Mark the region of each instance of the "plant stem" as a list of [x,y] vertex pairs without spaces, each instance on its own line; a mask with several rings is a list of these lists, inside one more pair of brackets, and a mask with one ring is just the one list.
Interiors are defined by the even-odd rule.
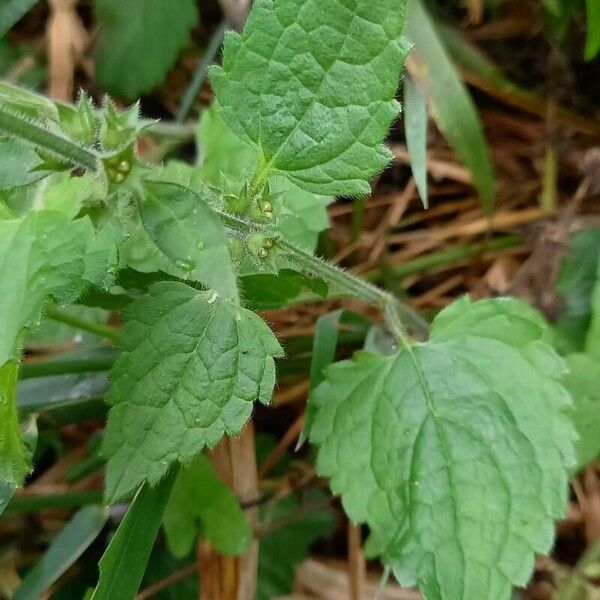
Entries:
[[16,114],[0,106],[0,130],[12,136],[39,147],[55,155],[70,165],[82,167],[87,170],[94,172],[101,171],[101,161],[96,153],[69,139],[51,131],[44,125],[36,121]]
[[176,116],[176,122],[181,123],[185,120],[189,113],[200,89],[206,77],[207,71],[209,66],[213,61],[222,44],[226,28],[226,23],[222,22],[214,32],[211,37],[200,62],[188,87],[185,92]]
[[113,340],[117,340],[121,332],[117,328],[104,324],[91,322],[73,315],[54,306],[48,306],[45,311],[45,316],[55,321],[67,324],[75,328],[79,329]]
[[19,373],[20,380],[42,377],[70,374],[99,372],[108,371],[112,366],[115,359],[111,356],[106,357],[85,359],[63,360],[51,360],[42,362],[26,363],[22,363]]
[[32,512],[54,508],[76,508],[93,504],[99,504],[103,503],[103,495],[102,491],[82,491],[78,492],[71,492],[60,494],[45,495],[17,496],[12,499],[6,508],[5,513]]

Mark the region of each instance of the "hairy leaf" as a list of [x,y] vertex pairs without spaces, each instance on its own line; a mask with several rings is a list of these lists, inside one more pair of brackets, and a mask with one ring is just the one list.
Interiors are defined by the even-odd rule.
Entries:
[[404,63],[407,47],[402,38],[405,2],[401,0],[344,0],[260,0],[255,4],[243,34],[230,33],[225,39],[223,65],[210,71],[224,120],[237,135],[257,146],[261,155],[261,177],[279,171],[306,190],[325,195],[332,194],[356,195],[370,193],[369,179],[391,162],[391,153],[381,144],[392,122],[399,112],[399,105],[395,99],[400,72]]
[[[250,179],[258,164],[259,156],[257,149],[235,135],[225,124],[214,106],[204,112],[198,127],[199,144],[201,149],[201,163],[197,171],[201,179],[228,194],[238,194],[241,187],[240,182]],[[271,183],[272,203],[274,207],[275,220],[273,224],[286,239],[305,249],[315,250],[318,234],[329,226],[329,220],[326,208],[333,198],[317,195],[303,190],[284,177],[275,177]],[[192,180],[191,187],[195,187]]]
[[195,0],[177,0],[177,2],[155,2],[151,0],[95,0],[96,18],[100,28],[100,35],[97,56],[97,77],[104,90],[130,98],[147,92],[162,82],[170,68],[174,63],[181,49],[188,43],[190,31],[198,22],[198,13]]
[[563,516],[567,501],[567,469],[574,461],[572,444],[573,432],[563,410],[570,398],[556,379],[565,370],[562,361],[542,340],[548,331],[527,305],[516,301],[493,300],[472,304],[465,298],[446,310],[434,321],[429,342],[388,357],[359,352],[354,359],[333,365],[311,399],[318,411],[310,439],[319,445],[318,471],[331,479],[332,490],[341,495],[346,510],[353,521],[368,523],[374,535],[369,548],[381,552],[403,585],[418,585],[427,600],[469,600],[509,598],[511,585],[524,585],[532,572],[535,552],[548,552],[553,540],[553,520]]
[[164,514],[163,523],[169,547],[175,557],[186,557],[194,546],[198,533],[211,542],[212,546],[221,554],[230,555],[241,554],[247,550],[252,540],[252,529],[235,495],[219,478],[209,460],[201,454],[193,460],[188,466],[180,470]]
[[112,405],[104,441],[104,452],[109,459],[106,488],[107,497],[112,501],[128,495],[145,480],[154,484],[163,477],[173,462],[190,462],[204,447],[214,447],[225,434],[235,435],[240,432],[251,414],[254,399],[269,403],[275,381],[274,357],[282,356],[281,348],[266,324],[254,313],[234,306],[210,292],[201,292],[181,283],[166,282],[153,285],[147,295],[135,302],[127,311],[121,346],[123,351],[111,373],[112,389],[109,400]]
[[236,278],[229,250],[227,234],[223,226],[200,195],[189,189],[176,184],[157,181],[146,181],[144,186],[145,196],[139,199],[139,208],[141,217],[148,234],[162,251],[184,275],[200,282],[219,293],[223,298],[239,303]]
[[52,211],[29,214],[23,221],[13,220],[0,221],[0,332],[0,365],[18,356],[17,339],[22,329],[31,325],[38,317],[45,299],[51,295],[59,302],[70,302],[82,291],[82,277],[85,271],[85,252],[93,237],[93,228],[88,218],[70,222],[62,214]]
[[16,387],[18,372],[18,364],[14,362],[6,362],[0,369],[0,486],[4,491],[7,498],[6,503],[16,488],[20,487],[30,467],[28,456],[21,439],[21,432],[17,415],[16,404]]
[[600,363],[589,355],[583,354],[576,354],[567,356],[566,360],[569,370],[564,379],[564,385],[571,393],[573,400],[573,410],[569,413],[578,435],[575,445],[577,460],[577,469],[583,468],[600,454]]

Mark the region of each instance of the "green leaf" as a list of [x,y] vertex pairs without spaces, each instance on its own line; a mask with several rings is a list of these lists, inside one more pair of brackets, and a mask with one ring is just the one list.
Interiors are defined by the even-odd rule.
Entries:
[[96,64],[96,69],[98,80],[102,87],[109,92],[129,98],[133,98],[150,91],[164,80],[168,71],[174,64],[180,51],[189,42],[190,30],[198,23],[198,13],[195,0],[179,0],[175,2],[154,2],[150,0],[129,0],[125,3],[118,0],[95,0],[96,19],[100,29],[100,34]]
[[583,354],[573,354],[566,358],[569,371],[565,376],[563,381],[565,386],[571,393],[573,400],[573,410],[569,413],[574,426],[578,434],[578,438],[575,443],[575,449],[577,457],[577,470],[581,469],[600,454],[600,363],[589,355]]
[[480,195],[483,204],[488,211],[494,207],[495,187],[493,169],[482,127],[473,101],[467,89],[461,80],[442,42],[429,13],[420,0],[410,0],[408,4],[407,36],[415,46],[415,54],[419,61],[418,75],[423,88],[430,97],[433,117],[449,143],[464,162],[471,173],[474,185]]
[[13,597],[13,600],[36,600],[42,597],[45,591],[76,561],[97,537],[107,520],[108,513],[103,507],[95,506],[88,506],[79,510],[55,538],[41,559],[23,580],[21,585]]
[[240,279],[241,293],[246,307],[255,310],[274,310],[284,307],[292,301],[297,300],[304,293],[323,299],[327,298],[328,290],[328,284],[323,280],[311,278],[299,272],[287,269],[281,269],[277,275],[263,274],[249,275]]
[[228,33],[224,44],[223,67],[212,67],[211,77],[224,121],[237,135],[258,147],[261,155],[259,179],[277,171],[283,173],[301,188],[322,195],[357,195],[370,193],[369,179],[390,163],[391,155],[382,143],[392,122],[400,111],[395,96],[407,49],[402,37],[405,1],[399,0],[356,0],[341,2],[337,0],[259,0],[254,6],[243,34]]
[[561,262],[556,288],[564,303],[564,308],[556,325],[560,338],[558,342],[560,350],[580,351],[584,348],[586,335],[591,322],[592,314],[591,299],[599,268],[600,248],[600,229],[591,229],[579,232],[570,238],[569,245],[569,252]]
[[[198,127],[198,142],[201,149],[201,163],[197,170],[197,174],[203,181],[220,189],[226,194],[236,194],[240,192],[240,182],[248,181],[257,167],[259,160],[258,150],[235,135],[222,120],[214,105],[204,112]],[[288,240],[308,250],[315,250],[319,233],[329,227],[329,218],[326,208],[332,198],[311,193],[301,189],[284,177],[277,177],[272,180],[270,188],[275,212],[274,227]],[[196,176],[192,175],[190,187],[197,185]]]
[[587,18],[587,33],[585,49],[585,60],[590,61],[594,59],[600,50],[600,3],[596,0],[586,0]]
[[6,362],[0,369],[0,485],[5,492],[3,496],[7,503],[15,489],[21,486],[26,475],[30,469],[29,457],[21,438],[21,432],[16,407],[16,386],[18,374],[18,364],[14,362]]
[[[146,181],[144,185],[144,197],[138,199],[139,210],[144,225],[152,240],[183,274],[202,283],[226,299],[239,303],[236,277],[229,251],[228,239],[225,229],[203,198],[192,190],[175,184],[156,181]],[[212,193],[207,189],[206,194]]]
[[600,263],[598,263],[598,271],[595,285],[592,292],[591,303],[592,316],[590,326],[587,334],[585,346],[586,352],[600,362]]
[[0,329],[3,333],[0,339],[0,365],[17,358],[18,354],[17,340],[23,328],[31,326],[39,316],[44,300],[52,295],[60,304],[72,301],[82,291],[82,277],[85,271],[84,256],[88,245],[93,237],[93,228],[88,218],[70,222],[61,213],[46,211],[28,215],[23,221],[13,220],[0,221]]
[[20,141],[9,139],[0,139],[0,152],[2,156],[2,160],[0,163],[0,190],[4,190],[22,186],[28,185],[44,178],[48,173],[41,170],[35,170],[42,162],[40,158],[33,148]]
[[[303,560],[308,557],[310,547],[316,540],[330,535],[335,528],[335,518],[330,507],[326,506],[317,510],[312,510],[289,524],[261,537],[260,542],[256,600],[270,600],[288,595],[292,592],[296,569]],[[292,496],[261,509],[261,525],[265,526],[298,514],[302,509],[300,502]],[[315,490],[302,499],[308,505],[323,499],[324,495],[321,491]]]
[[133,600],[138,590],[162,520],[163,513],[176,477],[177,469],[173,469],[154,489],[146,483],[139,489],[124,518],[100,561],[100,578],[90,600]]
[[424,207],[427,209],[429,205],[428,194],[427,161],[427,133],[428,120],[426,100],[410,77],[404,79],[404,108],[405,134],[411,165],[412,173]]
[[209,540],[214,548],[221,554],[230,555],[241,554],[247,550],[252,540],[253,534],[252,529],[235,495],[219,478],[209,460],[201,454],[193,460],[188,466],[180,470],[164,514],[163,523],[168,545],[174,556],[185,557],[191,552],[199,532],[205,538]]
[[433,324],[429,342],[406,349],[391,357],[359,352],[354,359],[333,365],[310,399],[319,409],[310,439],[319,445],[318,473],[330,477],[333,491],[339,495],[351,520],[368,523],[373,535],[369,549],[381,552],[403,586],[418,585],[427,600],[478,600],[482,598],[509,599],[512,585],[525,585],[533,569],[535,553],[546,553],[553,543],[553,520],[563,517],[567,503],[568,469],[573,462],[572,429],[564,412],[570,397],[557,380],[565,369],[562,361],[542,339],[549,333],[539,317],[519,301],[503,299],[472,304],[465,298],[441,313]]
[[153,485],[164,476],[171,464],[177,461],[187,463],[206,447],[214,447],[224,435],[238,435],[251,414],[255,398],[266,404],[270,401],[275,381],[274,357],[280,357],[283,353],[277,341],[265,323],[254,313],[232,305],[210,292],[201,292],[182,283],[166,282],[153,285],[147,294],[126,310],[126,322],[121,343],[122,353],[111,372],[112,390],[108,401],[112,404],[102,450],[109,459],[106,486],[107,498],[113,501],[128,495],[146,479]]

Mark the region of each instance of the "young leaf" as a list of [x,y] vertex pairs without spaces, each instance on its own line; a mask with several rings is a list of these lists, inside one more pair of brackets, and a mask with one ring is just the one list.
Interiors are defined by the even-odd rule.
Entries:
[[341,495],[346,511],[353,521],[369,523],[373,536],[370,547],[381,552],[403,586],[418,585],[427,600],[509,598],[512,585],[525,585],[533,568],[535,552],[548,552],[553,540],[553,520],[563,516],[567,502],[567,469],[573,461],[572,430],[563,411],[570,397],[556,379],[565,370],[562,361],[542,340],[548,330],[518,301],[493,300],[472,304],[463,299],[442,313],[433,323],[430,341],[388,357],[359,352],[354,359],[333,365],[310,399],[318,409],[310,440],[320,445],[317,470],[330,478],[333,491]]
[[[144,185],[144,197],[137,200],[143,224],[153,241],[173,263],[184,274],[214,290],[222,297],[235,303],[239,302],[236,277],[229,251],[228,239],[224,228],[202,197],[190,189],[176,184],[157,181],[146,181]],[[206,195],[211,192],[207,188]]]
[[43,597],[44,593],[81,555],[97,537],[107,520],[108,512],[101,506],[88,506],[79,510],[55,538],[46,552],[35,566],[27,575],[13,597],[14,600],[36,600]]
[[178,469],[173,469],[154,489],[146,483],[139,489],[124,518],[100,561],[100,578],[90,600],[133,600],[138,590],[159,529],[165,507],[172,489]]
[[[240,181],[249,180],[256,169],[259,161],[259,154],[257,149],[235,135],[224,123],[214,105],[204,112],[198,127],[198,142],[201,149],[201,163],[197,170],[197,174],[204,182],[217,187],[227,194],[235,194],[240,192]],[[326,208],[333,198],[317,195],[303,190],[284,177],[275,177],[271,183],[272,202],[275,213],[275,220],[273,224],[286,239],[299,246],[311,251],[315,249],[319,233],[329,227],[329,218]]]
[[222,67],[213,67],[211,77],[224,120],[237,135],[257,146],[261,155],[259,179],[279,171],[305,190],[324,195],[357,195],[370,193],[369,179],[390,163],[391,153],[381,144],[391,123],[400,111],[395,96],[407,49],[402,37],[405,0],[355,0],[343,2],[336,0],[259,0],[254,6],[243,34],[229,33],[225,40]]
[[430,15],[421,0],[409,0],[407,36],[415,45],[416,56],[423,62],[423,67],[418,72],[424,76],[424,88],[430,94],[434,118],[449,143],[470,170],[474,185],[481,197],[482,204],[489,210],[493,208],[495,196],[495,184],[492,164],[482,128],[474,103],[468,91],[462,82],[441,40]]
[[233,493],[219,478],[209,460],[201,454],[193,460],[188,466],[180,470],[164,514],[163,523],[168,545],[175,557],[186,557],[194,546],[198,533],[210,541],[212,546],[221,554],[234,555],[244,553],[251,543],[253,532],[237,499]]
[[168,71],[174,63],[181,49],[188,43],[190,31],[198,22],[198,13],[195,0],[179,0],[175,2],[154,2],[150,0],[129,0],[125,3],[118,0],[95,0],[96,18],[100,28],[100,36],[97,57],[97,77],[103,89],[128,98],[133,98],[152,89],[163,81]]
[[574,426],[578,434],[578,438],[575,443],[575,449],[577,457],[577,470],[581,469],[600,454],[600,437],[598,433],[600,429],[600,363],[587,354],[575,354],[567,357],[566,360],[569,370],[563,381],[565,386],[571,393],[573,400],[573,410],[569,412]]
[[106,485],[106,497],[112,501],[127,496],[145,480],[154,484],[162,478],[174,462],[188,462],[206,447],[214,447],[225,434],[235,435],[240,432],[251,414],[253,400],[269,403],[275,381],[274,357],[282,356],[282,350],[269,328],[255,313],[234,306],[210,292],[201,292],[181,283],[166,282],[153,285],[147,295],[135,302],[126,312],[126,321],[121,344],[123,352],[111,372],[112,389],[108,400],[112,404],[102,449],[109,460]]

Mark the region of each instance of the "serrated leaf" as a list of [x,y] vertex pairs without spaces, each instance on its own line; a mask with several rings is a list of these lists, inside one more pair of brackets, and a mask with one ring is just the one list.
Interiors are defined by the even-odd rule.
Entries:
[[150,0],[129,0],[125,3],[118,0],[95,0],[96,19],[100,27],[100,35],[96,63],[98,81],[105,90],[129,98],[133,98],[149,91],[162,82],[181,50],[189,42],[190,30],[198,23],[198,13],[195,0],[179,0],[175,2],[154,2]]
[[105,494],[112,501],[127,496],[145,480],[153,484],[163,477],[173,462],[187,463],[206,447],[214,447],[223,436],[239,434],[251,414],[254,400],[269,403],[275,381],[274,357],[282,357],[282,350],[269,328],[256,314],[232,305],[209,292],[201,292],[181,283],[166,282],[153,285],[147,295],[135,302],[126,312],[126,324],[121,341],[122,353],[111,372],[112,390],[108,401],[112,404],[102,450],[109,459]]
[[553,543],[553,520],[563,516],[567,503],[567,470],[573,462],[572,429],[563,412],[570,398],[557,379],[565,369],[561,360],[541,339],[547,331],[522,302],[492,299],[472,304],[463,299],[434,321],[429,342],[388,357],[364,353],[329,368],[326,381],[317,388],[310,399],[319,409],[310,439],[319,445],[318,473],[330,477],[333,491],[341,496],[346,511],[354,521],[368,523],[374,536],[373,546],[381,552],[403,586],[418,585],[427,600],[509,599],[512,585],[525,585],[533,569],[535,553],[546,553]]
[[[199,145],[201,149],[201,161],[196,173],[203,181],[220,189],[227,194],[239,193],[242,182],[250,179],[258,164],[259,156],[257,149],[235,135],[225,124],[214,105],[204,112],[198,128]],[[270,186],[275,215],[273,224],[286,239],[308,250],[315,250],[319,233],[329,227],[329,219],[326,207],[333,199],[329,197],[315,194],[303,190],[284,177],[275,177]],[[195,176],[191,175],[190,187],[194,187]]]
[[575,445],[575,449],[577,457],[577,470],[585,466],[600,454],[600,363],[589,355],[583,354],[574,354],[567,357],[566,360],[569,370],[564,379],[564,385],[571,393],[573,400],[573,408],[570,412],[571,419],[578,435]]
[[150,237],[160,249],[184,275],[202,283],[226,299],[239,304],[236,276],[229,250],[228,238],[224,227],[201,196],[192,190],[173,183],[154,181],[145,181],[144,186],[144,197],[138,199],[139,211],[144,225]]
[[82,279],[85,269],[84,257],[87,247],[93,238],[93,227],[87,218],[70,222],[61,213],[50,211],[29,214],[25,219],[0,221],[0,329],[3,333],[0,339],[0,365],[18,357],[17,340],[22,329],[30,326],[38,317],[45,299],[51,295],[60,303],[72,301],[82,290]]
[[279,171],[303,189],[323,195],[357,195],[370,193],[369,179],[390,163],[391,155],[382,142],[400,109],[395,97],[407,47],[402,38],[405,2],[401,0],[347,0],[259,0],[254,6],[243,34],[229,33],[224,42],[223,67],[213,67],[211,77],[224,121],[237,135],[258,147],[261,154],[261,172],[262,176]]
[[231,555],[241,554],[247,550],[252,540],[253,534],[252,529],[235,495],[219,478],[209,460],[201,454],[193,460],[188,466],[180,470],[163,517],[163,524],[169,547],[175,557],[184,557],[190,554],[199,532],[220,554]]

